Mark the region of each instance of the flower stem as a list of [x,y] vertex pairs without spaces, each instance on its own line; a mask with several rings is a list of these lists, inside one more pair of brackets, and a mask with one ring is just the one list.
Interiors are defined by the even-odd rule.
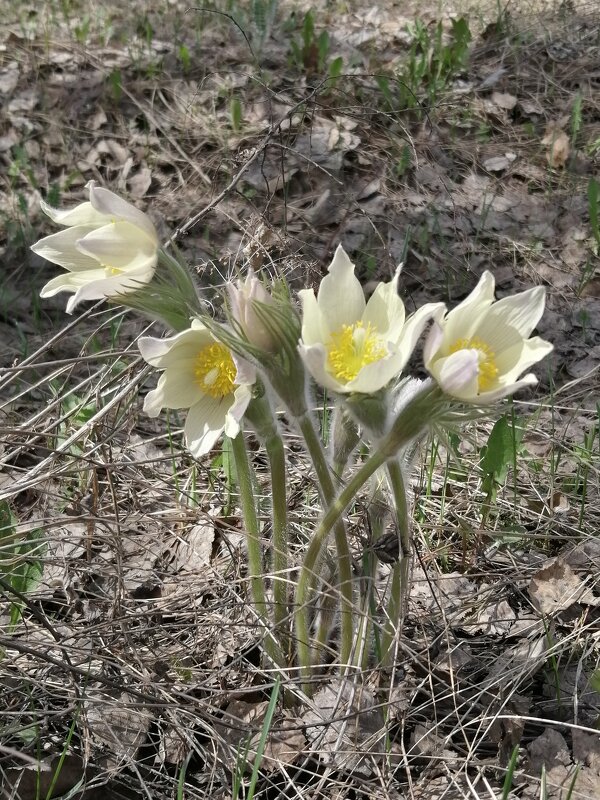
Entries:
[[268,401],[264,396],[254,398],[246,410],[246,417],[253,427],[260,441],[264,444],[269,462],[272,492],[272,515],[273,529],[272,546],[273,552],[272,561],[273,577],[274,617],[277,635],[284,651],[287,652],[289,635],[286,630],[289,617],[287,584],[288,578],[288,560],[289,546],[287,532],[287,495],[285,454],[283,441]]
[[[340,665],[345,666],[349,663],[353,642],[353,602],[351,557],[343,521],[336,518],[334,525],[334,532],[337,554],[341,601],[341,628]],[[301,673],[305,678],[310,674],[311,658],[309,643],[308,603],[308,595],[317,573],[318,556],[327,537],[326,533],[312,560],[308,560],[314,539],[309,546],[301,574],[305,581],[304,596],[298,605],[296,615],[297,623],[296,630],[298,638],[298,655]],[[317,434],[312,418],[307,414],[303,414],[297,421],[316,472],[324,504],[330,506],[335,500],[335,487],[329,465],[320,439]],[[297,598],[300,587],[298,583]]]
[[322,549],[331,530],[364,485],[376,471],[398,452],[421,434],[429,422],[433,420],[439,410],[439,405],[443,400],[443,395],[437,387],[427,382],[417,395],[402,409],[386,435],[381,438],[374,453],[353,476],[340,494],[328,507],[309,545],[298,581],[296,593],[296,632],[301,676],[305,684],[305,691],[311,688],[305,683],[310,675],[309,627],[307,604],[313,576]]
[[286,630],[288,618],[287,587],[288,565],[287,508],[286,485],[286,468],[283,442],[277,430],[265,442],[271,472],[272,490],[273,536],[273,557],[272,562],[273,572],[274,616],[276,629],[284,650],[287,651],[288,634]]
[[411,554],[410,537],[410,522],[405,482],[400,463],[398,457],[387,462],[387,473],[394,500],[397,528],[400,541],[400,554],[399,561],[393,566],[390,596],[387,611],[387,617],[382,640],[382,655],[384,663],[388,663],[391,656],[391,647],[397,627],[396,622],[400,625],[405,614],[405,606],[408,593],[408,582],[410,571],[410,558]]
[[[251,469],[243,434],[240,432],[237,436],[231,439],[235,463],[242,510],[247,537],[248,563],[252,597],[255,608],[265,627],[269,628],[268,608],[265,598],[259,523],[253,494]],[[279,645],[271,631],[267,630],[264,642],[266,652],[271,661],[280,666],[284,666],[284,659]]]

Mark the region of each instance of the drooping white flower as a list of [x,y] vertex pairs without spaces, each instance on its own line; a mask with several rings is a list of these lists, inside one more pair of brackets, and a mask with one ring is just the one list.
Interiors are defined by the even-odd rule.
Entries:
[[520,375],[551,352],[553,345],[539,337],[528,338],[543,314],[545,303],[545,291],[543,287],[536,287],[494,302],[495,281],[492,274],[487,270],[471,294],[443,318],[435,321],[425,343],[424,358],[426,368],[446,393],[467,402],[485,405],[492,403],[513,393],[524,386],[536,383],[538,379],[530,372],[520,379]]
[[307,368],[319,384],[338,393],[373,393],[382,388],[404,368],[424,327],[433,316],[442,314],[445,307],[443,303],[428,303],[407,319],[404,307],[397,290],[400,266],[389,283],[379,283],[367,303],[362,288],[354,273],[354,266],[340,244],[328,269],[329,273],[321,282],[316,298],[312,289],[299,291],[302,304],[302,335],[299,351]]
[[143,358],[150,364],[158,369],[164,370],[155,389],[149,392],[145,399],[144,411],[153,417],[157,417],[163,408],[178,409],[189,408],[184,428],[186,444],[194,457],[199,457],[209,452],[224,431],[227,436],[234,437],[239,433],[241,420],[251,399],[251,387],[255,380],[255,371],[251,365],[239,358],[213,336],[201,321],[193,320],[189,329],[167,339],[144,337],[139,340],[139,348]]
[[55,223],[66,227],[62,231],[44,238],[30,248],[40,256],[64,268],[67,272],[52,279],[40,290],[41,297],[48,297],[64,291],[74,293],[67,303],[67,312],[71,313],[81,301],[106,298],[133,291],[152,279],[157,262],[159,244],[157,232],[148,216],[109,190],[97,186],[93,180],[87,184],[90,200],[68,210],[55,209],[42,201],[41,208]]
[[254,271],[250,269],[246,278],[227,285],[232,317],[234,318],[251,344],[267,352],[273,352],[278,348],[278,344],[274,340],[272,332],[268,330],[256,308],[255,303],[259,303],[265,306],[274,305],[274,301],[260,280],[255,276]]

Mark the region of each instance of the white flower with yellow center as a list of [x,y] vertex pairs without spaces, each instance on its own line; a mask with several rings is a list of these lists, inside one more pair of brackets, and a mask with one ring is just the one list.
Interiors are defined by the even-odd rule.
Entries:
[[536,287],[494,302],[495,281],[492,274],[486,270],[475,288],[467,298],[443,318],[435,321],[425,343],[424,358],[426,368],[446,393],[467,402],[489,404],[513,393],[524,386],[536,383],[537,379],[531,372],[519,380],[520,375],[551,352],[553,345],[539,337],[528,338],[543,314],[545,303],[545,291],[543,287]]
[[329,274],[322,280],[316,298],[312,289],[298,292],[303,306],[302,335],[299,352],[307,368],[319,384],[338,393],[374,393],[382,388],[404,368],[424,327],[433,316],[442,314],[445,307],[442,303],[427,304],[406,320],[404,305],[397,291],[400,266],[390,282],[378,284],[370,299],[366,303],[362,287],[354,273],[354,266],[340,244],[329,267]]
[[49,297],[63,291],[75,294],[67,303],[67,312],[71,313],[80,301],[106,298],[133,291],[152,279],[157,262],[159,244],[157,232],[148,216],[109,190],[97,186],[93,180],[87,184],[89,200],[69,210],[60,210],[51,207],[42,201],[41,208],[55,223],[65,226],[65,230],[41,239],[30,248],[37,254],[68,271],[49,281],[40,292],[41,297]]
[[214,337],[201,321],[193,320],[190,328],[170,338],[160,339],[145,337],[139,340],[139,349],[144,359],[153,366],[164,371],[159,380],[156,388],[147,394],[144,404],[144,411],[153,417],[157,417],[163,408],[178,409],[189,408],[184,428],[186,445],[194,457],[199,457],[209,452],[224,431],[227,436],[234,437],[239,433],[241,420],[251,399],[251,387],[255,380],[254,368],[231,352],[228,348]]

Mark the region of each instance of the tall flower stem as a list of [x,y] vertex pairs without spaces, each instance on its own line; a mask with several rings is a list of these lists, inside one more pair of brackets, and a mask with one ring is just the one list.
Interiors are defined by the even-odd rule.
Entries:
[[287,531],[287,495],[286,468],[284,444],[271,408],[265,396],[253,398],[246,412],[246,417],[253,426],[259,439],[264,445],[268,457],[271,476],[273,533],[272,537],[273,551],[272,562],[273,576],[274,618],[277,634],[284,651],[288,649],[288,637],[287,627],[289,615],[287,591],[288,579],[288,561],[289,547]]
[[[349,663],[353,642],[353,604],[351,556],[343,521],[338,518],[333,524],[337,556],[337,564],[339,576],[339,589],[341,596],[341,629],[340,664],[345,666]],[[332,474],[320,439],[316,431],[313,420],[308,414],[303,414],[297,421],[316,472],[324,504],[329,507],[335,500],[335,488]],[[309,587],[313,584],[316,573],[319,555],[327,536],[325,536],[312,563],[304,562],[301,573],[308,582],[305,588],[305,595],[297,610],[297,619],[299,614],[302,619],[296,630],[298,637],[298,652],[301,671],[306,677],[310,672],[311,657],[309,644],[308,603]],[[314,538],[310,545],[307,555],[313,545]]]
[[[268,608],[265,597],[259,522],[253,493],[251,469],[243,435],[241,431],[237,436],[231,439],[233,455],[235,462],[242,511],[247,538],[248,563],[252,597],[254,606],[265,627],[269,629],[269,621]],[[264,642],[266,652],[271,661],[279,666],[284,666],[284,658],[279,644],[275,639],[271,631],[267,630]]]
[[371,476],[390,459],[421,434],[429,422],[433,421],[444,400],[443,392],[430,382],[426,382],[420,390],[397,416],[388,433],[379,440],[377,448],[373,454],[354,475],[339,495],[328,507],[309,545],[298,581],[296,592],[296,633],[300,671],[304,690],[310,693],[310,686],[307,681],[310,676],[309,622],[307,605],[313,576],[323,547],[331,530]]
[[408,594],[408,583],[410,572],[411,551],[410,536],[410,521],[406,488],[401,465],[398,457],[387,461],[387,473],[394,500],[396,521],[400,543],[400,558],[393,568],[390,595],[387,610],[387,617],[382,639],[382,655],[384,663],[388,663],[391,656],[391,647],[396,629],[396,621],[400,624],[405,614],[405,607]]
[[274,611],[275,624],[285,651],[287,648],[287,633],[285,633],[288,617],[287,589],[288,581],[288,550],[286,482],[285,456],[283,442],[277,432],[264,442],[270,466],[272,485],[273,541],[273,590],[275,606]]
[[[373,632],[373,623],[375,607],[374,586],[377,567],[377,560],[374,552],[366,550],[363,556],[363,579],[364,587],[361,592],[362,598],[361,619],[354,656],[354,663],[364,670],[368,667],[369,659],[371,652],[370,643]],[[371,541],[374,545],[384,534],[388,512],[388,505],[385,501],[377,474],[373,479],[372,493],[366,511],[368,518]],[[380,646],[376,650],[380,655]]]

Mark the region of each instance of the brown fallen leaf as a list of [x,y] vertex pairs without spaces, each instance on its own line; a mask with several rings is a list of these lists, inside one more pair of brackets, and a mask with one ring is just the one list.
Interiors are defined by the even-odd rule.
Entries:
[[547,160],[550,166],[554,168],[564,168],[570,154],[570,145],[568,135],[555,125],[552,125],[548,127],[545,137],[541,140],[541,144],[548,147],[546,155]]
[[518,101],[516,96],[507,93],[493,92],[491,97],[491,101],[501,109],[509,111],[513,109],[516,105]]
[[[253,703],[235,699],[225,709],[224,720],[215,725],[222,738],[220,745],[226,763],[234,753],[237,758],[242,757],[245,762],[246,769],[250,770],[256,756],[269,703],[265,701]],[[261,762],[261,770],[268,771],[279,769],[282,765],[291,766],[298,756],[305,748],[306,742],[298,722],[285,711],[283,717],[276,720],[269,730]]]
[[534,575],[530,583],[528,591],[534,605],[542,614],[550,614],[564,610],[577,602],[586,602],[595,605],[595,599],[589,589],[564,560],[559,558],[551,560]]

